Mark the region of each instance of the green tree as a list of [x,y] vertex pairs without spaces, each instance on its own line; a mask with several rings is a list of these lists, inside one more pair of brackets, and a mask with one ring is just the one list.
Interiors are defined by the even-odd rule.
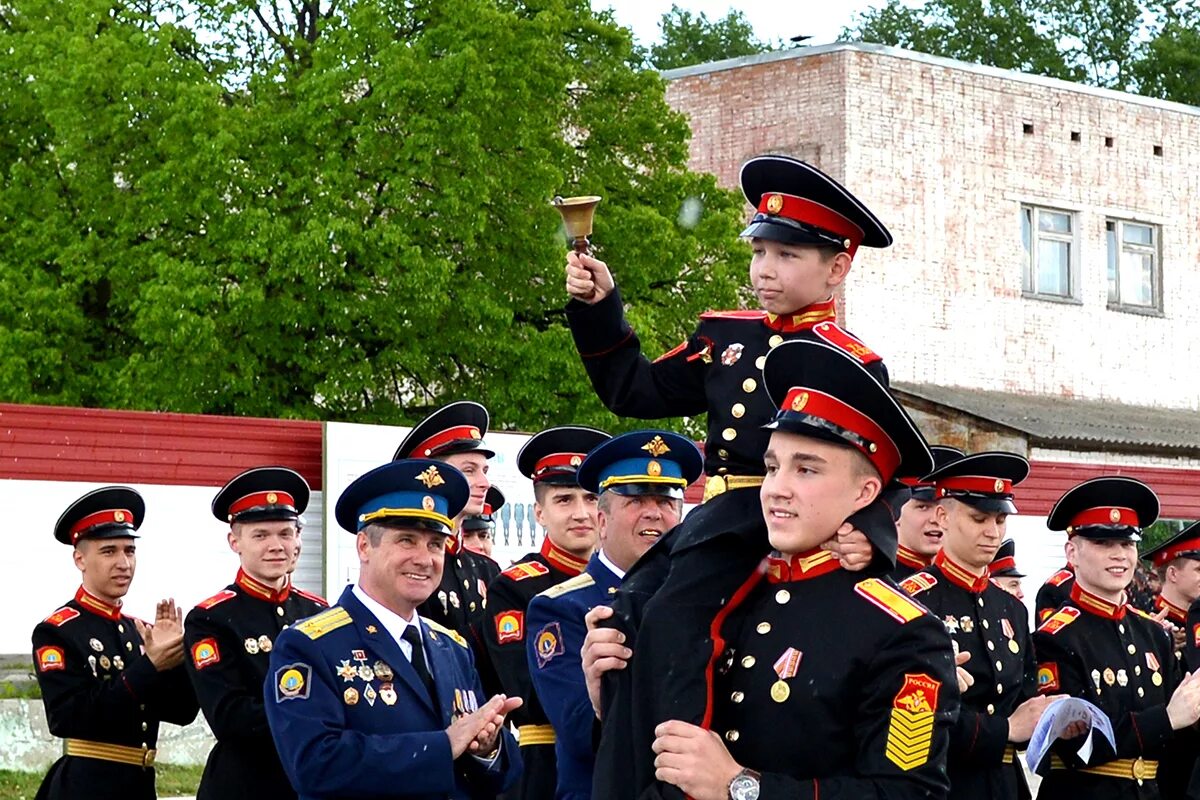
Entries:
[[674,4],[670,11],[662,15],[659,23],[661,39],[650,47],[647,54],[647,63],[655,69],[664,70],[766,52],[780,48],[780,44],[760,40],[742,11],[730,10],[723,19],[711,20],[702,12],[696,15]]
[[738,304],[746,257],[736,239],[742,201],[707,177],[686,171],[688,127],[665,103],[658,74],[642,69],[628,33],[581,0],[351,0],[278,4],[270,0],[141,0],[136,6],[104,0],[12,0],[0,21],[0,398],[10,401],[382,422],[410,422],[445,401],[470,396],[488,404],[498,426],[530,429],[565,420],[621,427],[595,400],[563,324],[563,235],[549,199],[560,192],[602,194],[594,239],[599,253],[613,264],[648,347],[666,349],[681,340],[703,308]]
[[1174,3],[1166,2],[1151,11],[1154,33],[1145,46],[1143,56],[1132,68],[1134,80],[1142,94],[1200,106],[1200,2]]

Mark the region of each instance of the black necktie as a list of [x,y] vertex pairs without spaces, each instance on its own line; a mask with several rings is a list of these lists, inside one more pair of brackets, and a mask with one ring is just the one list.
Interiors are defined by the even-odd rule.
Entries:
[[431,700],[436,706],[437,696],[433,677],[428,668],[422,645],[422,637],[416,625],[408,625],[401,637],[410,644],[412,650],[411,663],[428,692]]

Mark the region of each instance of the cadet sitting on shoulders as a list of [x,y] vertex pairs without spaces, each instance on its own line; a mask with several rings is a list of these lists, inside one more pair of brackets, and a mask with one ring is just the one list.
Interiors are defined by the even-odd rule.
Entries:
[[32,635],[36,673],[51,734],[65,740],[65,755],[53,764],[38,790],[38,800],[152,800],[156,797],[154,764],[160,721],[186,726],[194,720],[198,707],[184,667],[182,616],[171,599],[158,602],[153,627],[123,613],[122,600],[129,590],[136,569],[136,532],[144,521],[145,505],[141,495],[131,488],[116,486],[93,490],[70,505],[55,524],[54,535],[59,542],[73,546],[73,558],[83,580],[74,598],[37,626]]
[[463,475],[445,463],[422,459],[394,461],[360,476],[341,494],[334,513],[340,526],[355,534],[360,565],[359,582],[344,591],[336,606],[281,633],[273,647],[265,695],[267,715],[283,766],[301,798],[475,798],[495,795],[513,785],[521,769],[514,738],[504,729],[505,716],[521,702],[498,695],[486,700],[468,646],[460,634],[417,615],[417,609],[438,586],[453,520],[467,501],[469,488]]
[[594,715],[579,655],[586,635],[585,616],[593,606],[610,603],[627,571],[664,534],[680,522],[684,490],[702,474],[702,456],[692,440],[666,431],[642,430],[615,437],[589,452],[578,472],[581,490],[598,496],[600,550],[589,561],[583,573],[542,592],[530,601],[526,622],[530,634],[526,646],[529,669],[538,696],[556,734],[557,785],[554,795],[559,800],[584,800],[592,795]]
[[308,503],[310,488],[302,476],[284,467],[258,467],[237,475],[223,487],[211,503],[213,516],[229,525],[226,541],[240,561],[235,581],[190,611],[185,624],[186,662],[200,705],[217,741],[209,755],[197,794],[197,800],[254,800],[295,798],[296,794],[285,774],[272,741],[263,702],[263,686],[274,641],[283,629],[328,607],[322,598],[293,587],[290,578],[300,540],[300,517]]

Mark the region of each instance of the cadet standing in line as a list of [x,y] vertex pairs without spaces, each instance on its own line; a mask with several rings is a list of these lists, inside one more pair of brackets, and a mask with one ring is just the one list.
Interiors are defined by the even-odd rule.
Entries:
[[[1105,477],[1092,479],[1066,492],[1052,510],[1047,523],[1050,530],[1072,530],[1066,549],[1076,572],[1070,600],[1035,631],[1039,692],[1062,692],[1091,701],[1110,718],[1116,742],[1115,753],[1101,736],[1092,736],[1092,754],[1086,763],[1078,753],[1085,737],[1059,740],[1052,746],[1038,798],[1080,797],[1087,800],[1181,798],[1190,775],[1190,763],[1168,763],[1175,739],[1200,718],[1200,674],[1184,679],[1168,636],[1157,621],[1127,605],[1126,591],[1134,576],[1140,530],[1154,522],[1159,510],[1158,498],[1147,485],[1129,478]],[[1195,757],[1194,732],[1184,737]]]
[[848,355],[821,343],[801,341],[780,345],[767,357],[762,380],[778,408],[765,456],[766,476],[761,492],[764,520],[774,549],[765,572],[757,572],[742,585],[716,623],[722,656],[716,667],[712,718],[700,726],[673,719],[658,726],[654,743],[656,776],[696,800],[748,800],[780,798],[892,798],[902,800],[943,796],[947,788],[946,763],[949,733],[957,703],[952,648],[944,626],[886,578],[866,578],[847,571],[822,545],[847,517],[871,502],[895,475],[923,475],[932,468],[932,458],[920,433],[889,391]]
[[517,466],[520,473],[533,482],[535,521],[547,531],[540,551],[527,554],[490,584],[488,615],[481,630],[505,694],[524,699],[524,705],[513,714],[525,768],[517,796],[523,800],[545,800],[553,795],[556,783],[555,733],[534,691],[525,654],[527,609],[531,599],[541,591],[581,574],[595,548],[598,534],[597,501],[595,492],[580,488],[576,473],[588,452],[610,438],[607,433],[586,427],[567,426],[548,429],[531,437],[518,452]]
[[958,800],[1016,800],[1030,796],[1017,750],[1029,739],[1050,698],[1037,696],[1036,663],[1025,605],[989,580],[989,568],[1003,539],[1008,515],[1016,512],[1012,489],[1029,475],[1029,463],[1016,453],[986,452],[966,456],[930,474],[940,497],[938,508],[946,536],[932,566],[908,578],[900,585],[944,624],[959,652],[971,654],[964,667],[974,682],[964,693],[951,738],[948,765],[951,798]]
[[1021,582],[1025,575],[1018,568],[1015,557],[1015,541],[1011,539],[1005,539],[1001,544],[996,554],[988,569],[989,575],[993,583],[1011,594],[1020,601],[1024,601],[1024,596]]
[[334,513],[340,526],[355,534],[360,567],[358,583],[345,589],[336,606],[280,633],[270,656],[270,674],[264,688],[268,721],[285,770],[302,799],[407,798],[447,798],[463,800],[492,797],[516,783],[521,760],[504,718],[521,701],[499,695],[486,700],[467,643],[457,632],[419,616],[418,608],[437,587],[446,554],[445,541],[470,494],[466,478],[449,464],[426,459],[406,459],[389,463],[357,478],[339,497]]
[[194,720],[198,707],[183,665],[184,654],[182,616],[171,599],[158,602],[153,627],[123,613],[122,599],[128,592],[136,571],[136,532],[144,522],[145,503],[137,491],[115,485],[95,490],[74,501],[55,523],[54,536],[61,543],[72,546],[74,562],[81,574],[81,584],[74,598],[35,627],[32,637],[34,663],[51,735],[65,740],[65,755],[53,764],[38,790],[38,800],[152,800],[156,797],[154,764],[160,721],[186,726]]
[[[574,252],[567,257],[568,324],[594,389],[610,411],[625,416],[648,419],[707,414],[705,503],[633,567],[613,604],[613,621],[634,650],[629,669],[608,673],[602,737],[597,760],[597,795],[635,798],[654,781],[649,754],[656,723],[681,717],[697,722],[710,712],[710,662],[715,656],[710,629],[725,600],[769,551],[758,495],[763,475],[762,457],[768,436],[762,429],[775,412],[760,384],[762,363],[771,349],[790,339],[823,340],[855,356],[886,385],[886,371],[879,355],[837,325],[833,294],[846,278],[858,247],[888,247],[892,236],[872,212],[839,183],[807,163],[784,156],[761,156],[744,163],[739,182],[755,214],[742,234],[751,244],[750,280],[761,309],[704,313],[690,338],[652,363],[642,354],[639,339],[624,317],[622,302],[606,263]],[[857,514],[829,543],[860,569],[877,553],[879,570],[894,569],[896,534],[890,507],[880,500]]]
[[227,542],[240,561],[235,581],[218,593],[198,604],[188,615],[185,624],[186,663],[198,700],[217,742],[209,755],[197,794],[197,800],[263,800],[295,798],[272,741],[264,708],[263,689],[274,641],[282,629],[324,610],[328,604],[320,597],[294,587],[289,577],[301,535],[301,516],[308,504],[310,488],[302,476],[285,467],[258,467],[237,475],[220,490],[212,502],[212,515],[229,526]]
[[[909,488],[909,497],[902,506],[896,522],[898,541],[896,568],[889,574],[894,580],[900,581],[931,565],[944,535],[937,512],[937,501],[934,484],[921,478],[906,478],[899,482]],[[936,469],[965,455],[957,448],[940,445],[930,446]]]
[[[496,563],[492,555],[494,543],[495,515],[506,504],[506,498],[497,486],[491,485],[488,489],[482,511],[478,514],[465,515],[460,526],[463,542],[465,548],[488,558],[494,564]],[[485,587],[500,571],[499,564],[485,582]]]
[[[1185,671],[1194,672],[1200,669],[1200,597],[1189,605],[1185,628]],[[1180,533],[1180,538],[1195,539],[1200,539],[1200,522],[1193,522]]]
[[1172,634],[1177,657],[1183,660],[1187,637],[1187,622],[1188,610],[1200,595],[1200,531],[1185,530],[1140,556],[1151,562],[1161,578],[1162,588],[1154,603],[1156,615],[1160,615]]
[[586,636],[585,614],[596,605],[610,603],[626,573],[663,533],[677,525],[682,514],[684,490],[702,474],[702,455],[691,440],[668,431],[641,430],[615,437],[592,450],[579,468],[581,490],[597,495],[600,547],[581,574],[545,590],[530,601],[526,622],[529,632],[525,646],[530,673],[537,696],[554,729],[557,785],[553,796],[559,800],[584,800],[591,797],[594,760],[593,739],[595,718],[579,656]]
[[[1044,621],[1060,607],[1069,600],[1074,580],[1074,568],[1068,559],[1066,565],[1052,575],[1039,587],[1035,600],[1035,612],[1039,623]],[[1068,531],[1068,542],[1072,534]]]

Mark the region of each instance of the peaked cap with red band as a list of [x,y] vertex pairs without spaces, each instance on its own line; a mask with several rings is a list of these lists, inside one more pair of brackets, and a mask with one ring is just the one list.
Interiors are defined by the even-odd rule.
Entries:
[[1183,530],[1158,546],[1143,553],[1142,557],[1148,559],[1156,566],[1164,566],[1178,558],[1185,558],[1195,560],[1200,560],[1200,522],[1195,522]]
[[989,565],[989,576],[994,577],[1005,577],[1022,578],[1027,576],[1020,572],[1015,561],[1015,540],[1006,538],[999,547],[993,560]]
[[1143,482],[1129,477],[1112,476],[1090,479],[1068,490],[1057,502],[1048,516],[1047,527],[1055,531],[1067,531],[1069,536],[1079,536],[1092,539],[1125,539],[1140,542],[1140,530],[1152,524],[1159,515],[1159,500],[1153,490]]
[[865,370],[859,361],[838,349],[817,341],[795,340],[782,343],[768,353],[763,369],[763,384],[779,411],[765,429],[786,432],[853,447],[858,450],[876,467],[886,484],[893,478],[922,476],[933,468],[933,460],[924,439],[911,419],[887,389]]
[[496,454],[482,441],[488,430],[489,414],[485,407],[473,401],[455,401],[435,411],[411,429],[394,454],[393,461],[410,458],[438,458],[459,453],[476,452],[490,459]]
[[72,545],[83,539],[105,539],[123,537],[138,538],[134,532],[139,529],[144,519],[145,503],[140,494],[132,488],[121,486],[111,486],[94,490],[79,498],[66,509],[55,524],[54,535],[57,540],[65,544]]
[[587,454],[611,438],[609,434],[596,429],[580,426],[562,426],[544,430],[533,436],[522,446],[517,457],[517,468],[520,473],[534,482],[568,486],[578,486],[577,471]]
[[966,456],[946,464],[925,476],[924,481],[934,483],[937,498],[951,497],[988,513],[1016,514],[1017,509],[1013,501],[1013,488],[1027,477],[1030,469],[1028,460],[1018,454],[1006,452],[984,452]]
[[482,514],[464,516],[459,526],[463,531],[488,530],[494,523],[494,514],[507,503],[505,496],[497,486],[493,485],[488,488],[484,502]]
[[211,509],[214,516],[222,522],[279,521],[295,521],[307,507],[310,495],[310,487],[300,474],[286,467],[268,466],[250,469],[234,477],[218,493],[212,503]]
[[853,255],[859,246],[886,248],[892,243],[891,235],[884,225],[866,206],[834,179],[808,163],[783,155],[762,155],[749,160],[742,165],[740,180],[743,193],[756,212],[741,236],[765,239],[795,245],[839,247]]

